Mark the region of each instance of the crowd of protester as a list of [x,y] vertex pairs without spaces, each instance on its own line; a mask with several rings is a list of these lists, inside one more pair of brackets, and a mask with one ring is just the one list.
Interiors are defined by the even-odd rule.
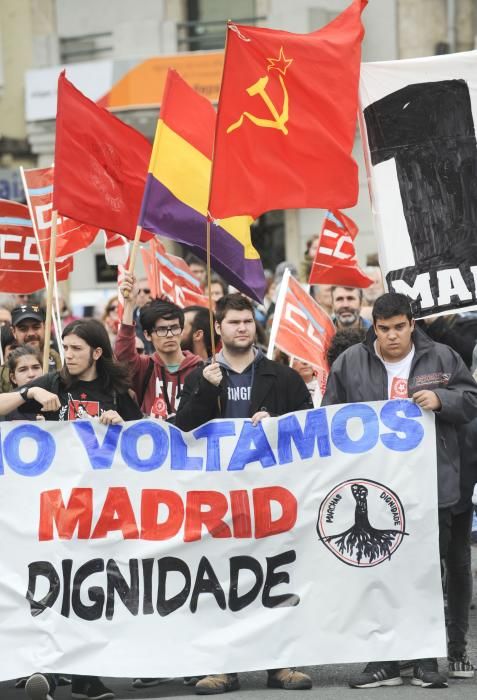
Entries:
[[[439,541],[446,582],[448,610],[448,676],[439,670],[436,659],[413,660],[412,684],[427,688],[447,687],[447,677],[470,678],[475,672],[466,650],[472,589],[471,560],[472,493],[477,476],[477,387],[470,371],[476,371],[477,313],[469,312],[415,322],[406,296],[384,293],[381,271],[374,259],[365,271],[374,281],[366,290],[325,284],[310,288],[310,294],[332,318],[337,330],[328,350],[330,374],[326,391],[322,397],[314,366],[276,350],[272,361],[266,355],[278,290],[286,269],[306,284],[318,237],[309,240],[300,272],[292,263],[281,262],[275,271],[266,271],[267,289],[261,305],[234,291],[221,278],[210,279],[215,319],[212,325],[209,310],[197,305],[181,309],[168,298],[152,299],[147,280],[125,274],[120,291],[124,298],[121,321],[118,295],[112,296],[96,318],[76,318],[61,298],[62,337],[51,340],[48,374],[43,374],[42,359],[45,337],[44,311],[38,298],[25,295],[3,295],[0,308],[1,371],[0,417],[4,420],[74,420],[87,414],[105,424],[150,417],[173,422],[187,432],[214,418],[250,418],[255,425],[268,416],[330,404],[411,396],[422,408],[435,411],[438,440]],[[73,697],[100,700],[115,697],[99,677],[78,676],[68,679],[34,669],[30,677],[16,681],[33,700],[52,700],[58,683],[71,682]],[[400,662],[373,662],[349,681],[352,688],[368,688],[402,684]],[[239,689],[241,680],[235,672],[184,679],[199,694],[215,694]],[[272,688],[305,689],[312,687],[309,675],[290,667],[267,670],[267,685]],[[189,269],[205,291],[207,282],[205,264],[192,258]],[[419,387],[412,384],[417,372],[437,376],[435,385]],[[135,678],[133,687],[152,687],[165,679]],[[64,364],[58,351],[61,342]]]

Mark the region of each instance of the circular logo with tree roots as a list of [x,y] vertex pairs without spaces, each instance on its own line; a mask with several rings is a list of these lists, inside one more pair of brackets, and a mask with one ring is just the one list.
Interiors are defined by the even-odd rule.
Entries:
[[403,506],[397,494],[386,486],[378,482],[363,478],[344,481],[333,488],[321,503],[318,515],[317,530],[321,542],[339,559],[347,565],[364,568],[378,565],[390,559],[408,533],[405,532],[405,516]]

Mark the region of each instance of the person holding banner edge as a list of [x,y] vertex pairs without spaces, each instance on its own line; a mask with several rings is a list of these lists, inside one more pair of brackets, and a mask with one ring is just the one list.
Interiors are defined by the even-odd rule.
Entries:
[[[441,559],[446,557],[452,535],[453,507],[460,499],[460,463],[457,425],[467,423],[475,417],[477,412],[477,386],[460,356],[449,347],[432,341],[415,325],[408,297],[402,294],[386,293],[376,300],[373,310],[373,326],[369,329],[364,341],[349,348],[336,359],[331,369],[322,405],[411,397],[421,409],[434,411],[436,419],[437,469],[439,529],[439,544]],[[362,672],[349,680],[351,688],[369,688],[402,685],[398,661],[384,662],[370,662]],[[439,672],[436,659],[422,659],[414,661],[412,684],[424,688],[447,688],[447,678]]]
[[[142,415],[138,406],[128,392],[129,381],[127,369],[117,363],[114,359],[106,329],[99,321],[80,319],[71,323],[64,329],[62,337],[65,353],[65,366],[61,371],[42,376],[22,386],[18,391],[0,395],[0,416],[17,410],[26,416],[40,412],[49,420],[74,420],[88,416],[98,418],[101,423],[112,424],[128,420],[140,419]],[[107,700],[114,697],[114,693],[107,688],[97,676],[72,676],[72,696],[86,700]],[[53,700],[58,678],[53,674],[34,673],[26,682],[25,689],[31,700]]]
[[[254,425],[268,417],[311,408],[314,404],[303,380],[294,370],[266,358],[260,350],[254,347],[256,329],[253,305],[249,300],[239,293],[226,295],[217,301],[215,329],[222,342],[222,351],[203,367],[197,368],[187,376],[176,418],[176,426],[185,431],[189,431],[215,418],[250,418]],[[267,687],[291,690],[311,689],[312,684],[310,676],[291,668],[268,669]],[[206,676],[198,681],[195,686],[196,693],[201,695],[218,694],[240,689],[237,673],[224,673]]]

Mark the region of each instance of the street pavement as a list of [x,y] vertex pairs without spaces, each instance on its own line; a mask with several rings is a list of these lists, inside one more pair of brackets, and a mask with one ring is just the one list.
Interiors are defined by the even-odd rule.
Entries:
[[[362,668],[363,664],[315,666],[304,669],[313,678],[313,688],[309,691],[293,691],[273,690],[266,688],[266,672],[240,673],[241,689],[226,697],[235,700],[291,700],[300,696],[305,700],[369,700],[405,700],[422,697],[422,694],[436,693],[448,700],[477,700],[477,675],[471,679],[450,680],[448,689],[433,690],[420,688],[410,685],[410,677],[403,676],[405,685],[387,688],[353,690],[348,688],[347,679],[354,673]],[[115,692],[118,700],[161,700],[168,697],[185,700],[196,697],[193,688],[184,686],[182,679],[176,678],[149,689],[132,689],[131,679],[121,678],[108,678],[103,681]],[[477,609],[472,609],[470,617],[469,656],[477,667]],[[26,696],[23,690],[15,689],[13,680],[0,683],[0,700],[23,700]],[[474,582],[474,604],[477,604],[477,546],[474,544],[472,553]],[[60,687],[55,694],[55,700],[71,700],[71,689],[67,687]],[[439,659],[440,671],[447,671],[446,659]],[[156,653],[160,654],[159,647]]]

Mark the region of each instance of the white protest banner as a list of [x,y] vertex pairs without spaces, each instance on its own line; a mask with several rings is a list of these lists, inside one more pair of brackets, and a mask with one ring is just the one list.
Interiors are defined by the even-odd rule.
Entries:
[[362,64],[360,88],[361,117],[360,124],[367,166],[380,261],[389,290],[408,294],[413,301],[415,315],[420,317],[477,307],[477,145],[475,131],[477,120],[477,51],[425,58]]
[[327,407],[265,420],[254,428],[249,420],[215,420],[186,435],[170,424],[148,420],[106,427],[88,419],[62,423],[1,422],[0,503],[2,554],[0,561],[0,678],[18,677],[36,670],[115,676],[176,676],[273,668],[280,666],[443,656],[446,649],[438,547],[435,418],[407,399]]

